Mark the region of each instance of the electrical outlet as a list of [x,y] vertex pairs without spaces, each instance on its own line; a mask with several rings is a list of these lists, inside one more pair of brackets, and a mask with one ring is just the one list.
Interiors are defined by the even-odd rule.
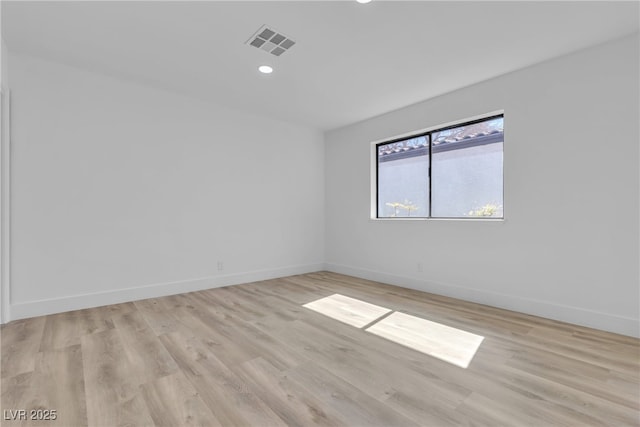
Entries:
[[418,262],[416,268],[417,268],[417,272],[423,272],[423,266],[421,262]]
[[218,261],[217,264],[217,270],[219,271],[223,271],[224,269],[224,263],[222,261]]

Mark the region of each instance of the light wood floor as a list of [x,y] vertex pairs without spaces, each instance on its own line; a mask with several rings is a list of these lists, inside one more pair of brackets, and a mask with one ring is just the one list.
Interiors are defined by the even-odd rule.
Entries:
[[[640,425],[639,340],[493,308],[335,274],[323,272],[16,321],[2,327],[1,411],[36,408],[57,410],[57,421],[2,422],[2,425],[97,425],[110,426],[159,425],[169,426],[288,425],[408,426],[485,425],[533,426]],[[486,337],[469,367],[463,369],[306,309],[303,304],[336,293],[451,326]]]

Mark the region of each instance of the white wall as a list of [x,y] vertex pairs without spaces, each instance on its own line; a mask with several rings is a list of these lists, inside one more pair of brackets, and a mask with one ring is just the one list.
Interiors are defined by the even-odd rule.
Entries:
[[[639,131],[638,34],[512,73],[325,134],[326,182],[326,261],[329,270],[355,275],[630,335],[639,336]],[[383,221],[370,219],[370,142],[377,140],[502,109],[505,113],[505,222],[463,220]],[[423,263],[423,272],[418,272],[417,263]]]
[[11,55],[10,67],[13,110],[12,203],[12,260],[11,309],[13,319],[47,313],[318,270],[322,268],[324,253],[324,182],[322,134],[316,130],[245,114],[199,101],[26,56]]

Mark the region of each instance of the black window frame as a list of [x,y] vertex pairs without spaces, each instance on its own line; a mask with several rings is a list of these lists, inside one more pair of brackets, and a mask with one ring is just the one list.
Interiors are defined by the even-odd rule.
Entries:
[[[444,219],[465,220],[469,219],[494,220],[504,220],[504,211],[502,217],[484,217],[480,216],[458,217],[436,217],[432,216],[432,164],[433,154],[436,153],[465,148],[484,145],[497,142],[491,139],[495,139],[495,134],[486,135],[486,141],[459,141],[454,144],[437,145],[434,147],[432,135],[439,132],[488,121],[499,118],[504,119],[504,113],[498,113],[479,118],[466,121],[457,122],[425,131],[375,143],[375,177],[376,181],[375,192],[375,210],[376,214],[375,219],[394,220],[436,219],[439,220]],[[426,137],[428,141],[429,168],[428,173],[429,182],[428,191],[428,201],[429,203],[428,216],[414,217],[398,217],[380,216],[379,207],[379,166],[380,162],[379,151],[378,147],[421,137]],[[405,153],[401,152],[394,157],[386,158],[383,162],[402,159],[410,156]],[[503,171],[503,183],[502,188],[504,204],[504,168]],[[504,130],[500,135],[502,136],[501,140],[504,144]],[[419,155],[412,152],[411,156]],[[388,156],[394,156],[393,153]]]

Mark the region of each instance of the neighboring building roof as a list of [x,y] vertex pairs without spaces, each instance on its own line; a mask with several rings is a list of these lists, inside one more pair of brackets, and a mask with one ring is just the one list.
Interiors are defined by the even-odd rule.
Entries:
[[[486,121],[430,133],[433,138],[433,142],[432,153],[434,153],[500,142],[504,140],[503,131],[503,117],[498,118]],[[378,145],[378,157],[381,162],[429,154],[429,143],[428,135],[422,135],[388,143]]]

